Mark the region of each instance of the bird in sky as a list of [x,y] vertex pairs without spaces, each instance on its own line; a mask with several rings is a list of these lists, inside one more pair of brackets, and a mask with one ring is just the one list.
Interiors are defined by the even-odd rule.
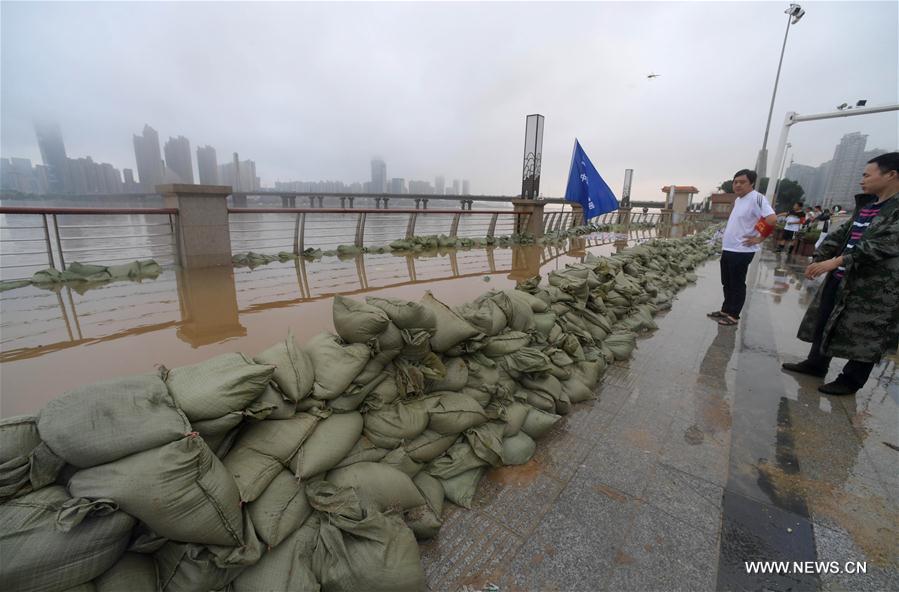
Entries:
[[649,73],[651,74],[647,75],[647,79],[651,79],[659,77],[661,75],[653,73]]

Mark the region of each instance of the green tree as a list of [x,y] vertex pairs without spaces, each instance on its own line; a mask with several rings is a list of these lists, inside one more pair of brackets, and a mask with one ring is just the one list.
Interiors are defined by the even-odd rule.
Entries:
[[782,179],[777,190],[777,198],[775,208],[778,212],[783,212],[789,210],[794,202],[802,201],[805,192],[801,185],[797,182],[787,179]]

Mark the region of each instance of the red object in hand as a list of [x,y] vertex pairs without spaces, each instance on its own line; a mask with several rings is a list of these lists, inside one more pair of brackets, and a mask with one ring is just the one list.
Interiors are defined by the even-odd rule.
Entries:
[[771,235],[775,228],[775,226],[767,223],[764,217],[761,217],[755,225],[754,228],[759,233],[762,238],[766,238]]

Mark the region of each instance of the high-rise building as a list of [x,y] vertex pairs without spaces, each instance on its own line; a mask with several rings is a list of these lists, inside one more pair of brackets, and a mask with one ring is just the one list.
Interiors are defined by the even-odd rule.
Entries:
[[445,180],[444,176],[435,176],[434,189],[435,194],[440,195],[445,195]]
[[176,181],[175,182],[187,184],[194,184],[193,170],[189,140],[183,136],[179,136],[176,138],[169,138],[164,147],[165,159],[166,168],[174,173]]
[[402,194],[406,193],[406,186],[405,179],[401,178],[391,178],[389,186],[389,193],[394,194]]
[[223,185],[231,186],[233,191],[240,192],[251,192],[258,189],[257,183],[256,166],[254,161],[250,160],[240,161],[237,153],[233,153],[232,161],[219,166],[219,182]]
[[459,179],[454,179],[452,185],[453,195],[460,195],[461,189],[461,184]]
[[807,204],[811,205],[820,204],[820,196],[813,193],[820,184],[818,180],[821,171],[819,167],[815,167],[796,163],[791,163],[784,174],[784,178],[791,180],[799,184],[804,190],[804,199]]
[[208,146],[197,147],[197,159],[199,178],[200,184],[207,185],[219,185],[217,157],[214,147]]
[[387,193],[387,178],[386,163],[381,159],[376,157],[371,160],[371,175],[372,193]]
[[462,182],[462,195],[470,195],[470,184],[469,180],[465,179]]
[[140,187],[135,181],[134,177],[133,170],[129,168],[125,168],[123,171],[124,180],[123,187],[124,191],[128,193],[136,193],[140,191]]
[[838,204],[847,209],[851,209],[854,205],[854,195],[859,192],[858,185],[864,165],[865,146],[867,141],[867,135],[856,132],[844,135],[836,148],[824,190],[824,205],[829,206]]
[[434,193],[434,189],[432,185],[427,181],[410,180],[408,183],[408,189],[410,194],[430,195]]
[[158,133],[148,125],[144,125],[142,136],[134,135],[133,140],[139,180],[143,191],[151,192],[155,191],[155,185],[164,183],[165,173],[160,151]]
[[60,128],[57,123],[35,122],[35,130],[39,147],[44,165],[48,167],[48,176],[51,193],[66,193],[71,191],[68,185],[69,178],[68,165],[68,160]]

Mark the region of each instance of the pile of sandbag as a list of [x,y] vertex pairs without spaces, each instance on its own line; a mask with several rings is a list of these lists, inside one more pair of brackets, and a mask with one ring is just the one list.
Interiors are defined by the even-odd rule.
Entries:
[[157,278],[162,270],[158,263],[153,260],[137,260],[130,263],[110,266],[106,266],[73,262],[62,272],[52,267],[35,272],[30,279],[0,281],[0,292],[29,285],[33,285],[44,289],[57,290],[63,285],[67,285],[81,294],[88,289],[112,282],[125,280],[138,281]]
[[373,296],[364,302],[336,296],[333,307],[334,333],[320,334],[301,347],[291,336],[252,357],[230,352],[198,364],[82,387],[48,404],[38,415],[0,421],[0,587],[7,590],[276,591],[422,590],[425,581],[416,540],[438,536],[446,501],[470,508],[480,480],[490,467],[528,463],[537,443],[576,403],[590,399],[608,364],[631,357],[637,333],[654,328],[653,314],[669,303],[695,266],[716,251],[702,236],[674,241],[655,241],[551,273],[543,285],[537,277],[512,290],[493,290],[462,306],[449,307],[428,292],[418,303]]

